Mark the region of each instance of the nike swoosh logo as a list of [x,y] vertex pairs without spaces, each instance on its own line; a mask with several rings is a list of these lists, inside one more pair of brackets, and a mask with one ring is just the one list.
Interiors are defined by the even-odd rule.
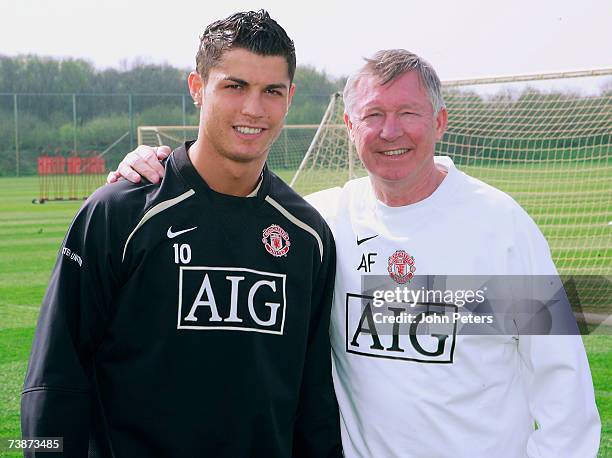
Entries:
[[376,237],[378,237],[378,233],[377,235],[375,235],[361,239],[357,238],[357,244],[358,246],[365,242],[370,240]]
[[167,231],[167,237],[170,239],[174,238],[180,235],[193,230],[197,229],[197,226],[183,230],[178,231],[174,232],[172,230],[172,226],[170,226]]

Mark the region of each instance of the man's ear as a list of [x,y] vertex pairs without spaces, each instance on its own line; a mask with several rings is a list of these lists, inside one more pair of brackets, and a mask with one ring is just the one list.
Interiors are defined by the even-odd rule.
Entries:
[[203,95],[202,93],[203,81],[201,76],[197,72],[193,71],[188,75],[188,84],[190,93],[195,105],[199,107],[202,105],[202,99]]
[[292,83],[289,89],[287,96],[288,97],[287,110],[286,115],[287,115],[292,102],[293,97],[295,93],[295,85],[296,84]]
[[351,141],[353,141],[353,137],[352,133],[353,127],[352,120],[351,122],[349,115],[345,111],[344,116],[344,122],[347,129],[347,132]]
[[436,116],[436,138],[438,141],[442,139],[447,127],[448,115],[446,108],[442,107],[438,112]]

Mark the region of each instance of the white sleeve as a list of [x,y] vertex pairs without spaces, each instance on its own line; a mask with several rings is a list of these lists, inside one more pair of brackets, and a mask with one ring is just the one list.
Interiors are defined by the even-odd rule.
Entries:
[[522,375],[525,384],[530,411],[539,428],[531,434],[527,444],[527,457],[596,457],[599,445],[601,424],[598,412],[595,404],[592,380],[581,337],[572,335],[556,336],[520,336],[519,341],[519,349],[524,368]]
[[[518,349],[522,363],[521,374],[528,400],[529,409],[538,426],[528,440],[526,454],[530,457],[596,457],[599,446],[601,425],[595,401],[591,375],[584,347],[580,335],[520,335]],[[531,218],[521,210],[515,216],[516,255],[521,255],[522,259],[518,263],[526,267],[526,273],[532,275],[557,275],[547,242]]]
[[318,211],[332,229],[333,231],[336,217],[338,210],[338,205],[342,191],[341,187],[335,187],[316,192],[308,195],[303,198]]

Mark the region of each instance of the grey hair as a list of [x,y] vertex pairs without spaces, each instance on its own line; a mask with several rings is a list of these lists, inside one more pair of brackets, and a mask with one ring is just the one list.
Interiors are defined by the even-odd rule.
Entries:
[[365,76],[375,76],[380,80],[380,84],[384,85],[411,71],[416,71],[428,94],[435,116],[445,105],[441,90],[441,82],[435,70],[426,60],[411,52],[403,49],[379,50],[372,57],[363,59],[367,62],[355,73],[348,78],[343,93],[345,111],[349,116],[354,104],[354,93],[357,83]]

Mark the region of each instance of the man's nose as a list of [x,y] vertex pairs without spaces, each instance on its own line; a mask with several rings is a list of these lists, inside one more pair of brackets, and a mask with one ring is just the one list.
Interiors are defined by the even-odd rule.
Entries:
[[402,133],[401,127],[399,121],[396,116],[392,115],[386,115],[380,133],[380,137],[384,140],[389,141],[393,141],[400,137]]
[[260,118],[265,116],[265,112],[263,104],[260,95],[257,93],[252,93],[247,95],[244,101],[242,108],[242,114],[254,118]]

